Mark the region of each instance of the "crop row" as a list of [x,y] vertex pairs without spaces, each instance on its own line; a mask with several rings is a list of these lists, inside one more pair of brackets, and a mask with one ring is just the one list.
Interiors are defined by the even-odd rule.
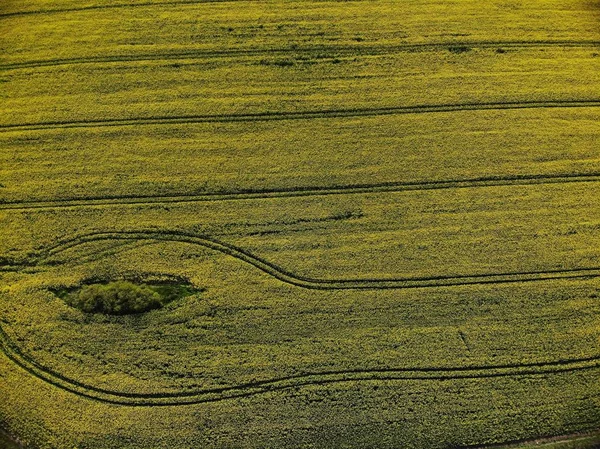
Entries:
[[239,1],[248,1],[246,0],[177,0],[175,1],[160,1],[150,2],[128,3],[121,3],[102,5],[91,5],[69,8],[44,9],[27,11],[18,11],[0,14],[0,18],[33,15],[42,15],[93,10],[114,9],[138,7],[160,6],[179,5],[206,3],[229,3]]

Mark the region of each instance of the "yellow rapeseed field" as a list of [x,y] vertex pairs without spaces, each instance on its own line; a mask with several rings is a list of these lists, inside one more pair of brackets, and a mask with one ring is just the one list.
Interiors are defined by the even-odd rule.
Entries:
[[600,176],[600,0],[0,0],[0,439],[40,449],[186,448],[437,449],[491,447],[591,448],[600,446]]

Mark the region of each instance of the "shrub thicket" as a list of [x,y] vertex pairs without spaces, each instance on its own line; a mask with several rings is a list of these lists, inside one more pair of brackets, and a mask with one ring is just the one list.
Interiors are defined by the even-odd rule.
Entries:
[[161,295],[151,287],[146,285],[137,285],[127,281],[116,281],[105,284],[98,284],[86,285],[78,290],[67,295],[66,300],[68,304],[81,310],[87,313],[101,313],[117,315],[139,313],[162,307]]

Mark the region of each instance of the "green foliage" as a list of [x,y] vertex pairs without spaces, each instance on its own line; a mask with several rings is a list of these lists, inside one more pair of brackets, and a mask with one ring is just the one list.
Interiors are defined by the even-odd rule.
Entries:
[[179,298],[193,294],[196,290],[188,286],[182,285],[170,285],[166,284],[153,286],[144,284],[139,285],[128,281],[121,280],[103,284],[94,284],[86,285],[74,291],[65,291],[59,292],[59,296],[65,300],[68,304],[87,313],[100,313],[112,315],[123,315],[140,313],[159,308],[166,304]]
[[77,291],[67,295],[67,301],[70,305],[79,309],[87,313],[99,313],[119,315],[145,312],[154,309],[161,307],[161,296],[151,288],[145,285],[138,285],[125,281],[117,281],[106,284],[94,284],[84,286]]

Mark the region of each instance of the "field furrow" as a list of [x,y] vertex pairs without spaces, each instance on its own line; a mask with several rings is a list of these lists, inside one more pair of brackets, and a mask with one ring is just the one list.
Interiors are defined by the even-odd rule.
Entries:
[[0,204],[0,210],[25,210],[109,206],[133,204],[142,205],[163,204],[187,202],[232,201],[277,198],[289,198],[309,196],[319,196],[392,192],[450,189],[461,189],[496,186],[521,186],[543,184],[590,183],[600,182],[600,174],[594,173],[584,174],[552,175],[545,175],[501,177],[482,179],[445,180],[416,183],[392,183],[365,185],[344,185],[316,188],[306,187],[294,189],[253,191],[237,191],[199,195],[161,196],[128,196],[96,198],[76,198],[47,201],[5,201]]
[[404,106],[385,108],[348,109],[292,112],[261,112],[249,114],[227,115],[176,116],[170,117],[144,117],[129,119],[112,119],[65,122],[23,123],[0,125],[0,129],[4,131],[32,131],[50,129],[62,129],[91,127],[128,126],[206,123],[220,123],[289,120],[302,120],[349,117],[363,117],[408,114],[423,114],[468,111],[525,109],[574,108],[594,108],[600,106],[600,100],[584,100],[527,101],[492,103],[476,103]]
[[600,356],[545,363],[536,363],[506,366],[464,367],[441,368],[436,367],[412,369],[408,368],[372,370],[356,370],[307,374],[266,380],[230,387],[201,391],[188,391],[177,393],[156,393],[142,394],[107,390],[82,383],[47,368],[21,352],[0,327],[0,348],[5,355],[29,373],[53,386],[85,398],[105,403],[135,406],[169,406],[198,404],[252,396],[314,385],[325,385],[333,383],[364,381],[442,380],[492,378],[510,376],[532,376],[563,372],[573,372],[581,370],[593,370],[600,368]]
[[0,71],[4,71],[69,65],[125,63],[148,61],[167,61],[174,60],[184,62],[195,59],[199,60],[217,58],[244,58],[260,56],[288,55],[309,57],[315,54],[362,57],[377,55],[386,55],[405,52],[436,51],[442,50],[459,51],[469,51],[475,49],[492,49],[496,50],[532,48],[600,48],[600,41],[517,41],[502,40],[498,41],[432,42],[391,46],[380,45],[376,46],[363,45],[359,46],[334,46],[274,48],[263,48],[236,50],[226,50],[174,52],[161,54],[139,54],[117,55],[108,57],[98,56],[92,56],[85,58],[57,59],[27,61],[0,65]]

